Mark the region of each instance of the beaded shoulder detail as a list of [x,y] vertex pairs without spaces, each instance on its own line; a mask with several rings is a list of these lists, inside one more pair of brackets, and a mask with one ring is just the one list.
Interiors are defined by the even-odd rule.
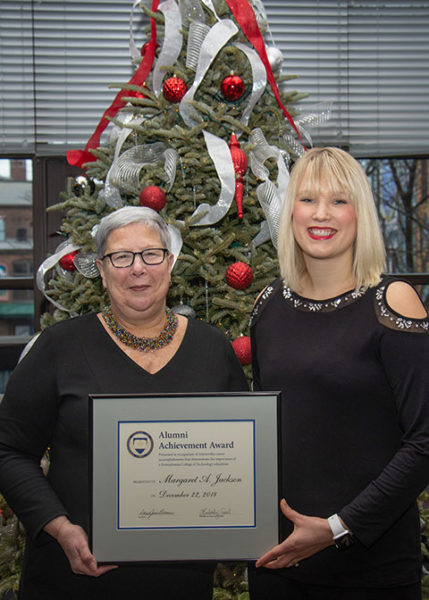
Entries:
[[274,291],[278,288],[281,282],[278,278],[276,281],[266,287],[260,295],[252,311],[249,321],[249,326],[251,327],[268,300],[272,295]]
[[251,316],[249,324],[251,326],[262,311],[270,298],[276,291],[280,291],[283,299],[295,309],[304,312],[316,313],[331,312],[342,308],[354,302],[365,295],[367,290],[363,288],[357,291],[353,290],[345,293],[337,297],[321,301],[315,301],[304,298],[295,293],[287,286],[282,283],[281,279],[278,279],[272,284],[266,287],[256,303]]
[[391,329],[401,331],[410,331],[420,333],[429,332],[429,317],[421,319],[413,319],[402,316],[392,310],[387,304],[386,295],[387,288],[391,281],[386,281],[379,285],[376,291],[375,298],[375,308],[378,321],[383,325]]
[[296,309],[305,312],[317,313],[330,312],[340,309],[354,302],[365,295],[366,291],[364,288],[357,290],[353,290],[340,295],[337,297],[320,301],[315,301],[301,297],[286,286],[283,286],[282,291],[283,298]]

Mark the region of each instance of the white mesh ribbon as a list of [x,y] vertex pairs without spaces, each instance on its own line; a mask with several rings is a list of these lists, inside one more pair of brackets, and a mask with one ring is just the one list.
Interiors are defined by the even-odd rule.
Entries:
[[212,0],[202,0],[202,3],[209,9],[219,21],[219,18],[214,7]]
[[310,105],[305,105],[299,114],[294,118],[295,124],[296,124],[302,127],[309,127],[313,128],[325,124],[330,119],[332,110],[332,101],[325,101]]
[[171,251],[174,257],[173,266],[176,262],[181,250],[183,243],[182,237],[181,233],[179,229],[172,225],[167,225],[170,235],[171,247]]
[[197,116],[195,110],[191,105],[195,94],[205,75],[208,69],[218,53],[229,40],[238,30],[234,22],[228,19],[219,21],[213,25],[204,40],[201,47],[197,68],[193,84],[182,99],[179,105],[179,111],[185,123],[189,127],[195,125]]
[[182,24],[185,29],[189,26],[186,56],[186,67],[196,72],[201,46],[210,28],[205,22],[205,13],[200,0],[179,0],[180,8],[182,16]]
[[118,140],[126,131],[128,136],[131,130],[124,127],[135,118],[132,113],[119,112],[116,116],[117,125],[115,122],[110,132],[109,139],[109,143],[116,142],[118,146]]
[[186,62],[186,67],[194,71],[197,69],[201,47],[207,35],[210,30],[209,26],[201,22],[194,21],[190,23],[188,36]]
[[85,277],[91,279],[99,277],[99,272],[97,266],[96,267],[97,254],[93,252],[84,253],[80,252],[74,257],[73,262],[77,270]]
[[[134,130],[129,127],[123,127],[119,133],[117,138],[114,157],[113,162],[119,157],[122,146],[126,139],[130,134]],[[136,118],[132,115],[126,115],[123,121],[123,123],[125,126],[132,122],[134,126],[138,126],[144,121],[144,117],[140,117]]]
[[165,165],[164,165],[166,180],[168,185],[167,187],[167,191],[170,191],[175,179],[178,159],[179,157],[177,151],[172,148],[167,148],[164,153]]
[[[206,145],[210,156],[214,163],[221,185],[221,190],[218,201],[215,205],[210,205],[205,203],[199,205],[192,215],[193,225],[198,226],[207,225],[211,225],[218,222],[226,215],[230,208],[235,194],[235,175],[233,163],[230,150],[228,144],[222,139],[206,131],[203,131]],[[197,218],[201,215],[201,218]]]
[[263,4],[261,0],[252,0],[252,7],[255,13],[255,14],[259,27],[262,28],[266,27],[268,25],[268,21],[266,12]]
[[[312,147],[312,139],[308,129],[324,125],[331,118],[332,106],[332,101],[326,101],[311,105],[306,105],[302,111],[294,119],[295,123],[301,135],[309,147]],[[299,156],[303,156],[305,151],[300,141],[290,133],[286,133],[282,136],[285,142],[293,153]]]
[[271,239],[275,248],[277,247],[277,243],[279,227],[280,215],[283,199],[276,186],[271,180],[268,180],[258,186],[257,191],[257,196],[265,215],[269,230]]
[[270,231],[268,224],[266,220],[263,220],[260,226],[260,230],[257,235],[253,238],[252,243],[255,248],[269,240],[270,240],[271,236]]
[[103,198],[109,206],[116,209],[122,207],[125,203],[120,194],[119,190],[115,186],[111,185],[107,178],[106,179],[105,184],[103,190],[99,191],[99,196]]
[[[111,179],[112,168],[119,156],[122,146],[126,139],[132,131],[132,129],[127,127],[122,128],[116,124],[115,127],[112,131],[111,135],[116,137],[116,144],[114,157],[112,165],[107,174],[105,181],[104,189],[100,191],[99,195],[103,198],[109,206],[116,209],[122,207],[125,203],[121,197],[119,190],[112,184]],[[132,121],[134,125],[140,125],[143,121],[145,117],[134,118],[133,115],[128,115],[120,114],[118,120],[125,126]]]
[[[250,98],[240,119],[241,122],[247,125],[251,114],[255,105],[265,90],[267,79],[265,67],[256,51],[255,51],[247,45],[238,42],[233,44],[244,53],[248,59],[251,66],[253,83]],[[238,138],[241,132],[237,132],[237,136]]]
[[140,192],[140,180],[139,175],[141,170],[144,165],[154,163],[164,159],[165,163],[165,179],[168,184],[168,189],[170,189],[174,181],[178,156],[177,152],[162,142],[158,142],[151,144],[146,144],[133,147],[126,151],[113,163],[109,172],[109,184],[119,190],[129,194],[138,195]]
[[131,57],[136,60],[140,58],[140,53],[135,43],[134,38],[133,28],[134,14],[135,9],[141,4],[140,0],[135,0],[132,7],[130,15],[129,26],[129,48]]
[[39,267],[36,274],[36,284],[38,288],[49,302],[62,311],[72,314],[72,311],[64,307],[51,298],[46,292],[45,277],[48,271],[57,265],[58,261],[67,254],[79,250],[79,246],[72,242],[66,241],[59,245],[55,253],[44,260]]
[[[268,144],[261,130],[258,128],[252,131],[250,142],[254,147],[250,154],[250,166],[253,173],[258,179],[264,180],[257,188],[257,196],[265,215],[273,245],[277,248],[277,243],[280,215],[284,197],[289,179],[289,173],[285,161],[286,153],[281,151],[278,147]],[[273,183],[269,178],[269,172],[263,163],[269,158],[274,158],[277,162],[278,171],[277,184]],[[253,241],[257,240],[260,245],[263,234],[259,233]]]
[[160,4],[158,10],[163,12],[165,21],[165,32],[161,50],[153,71],[152,84],[155,95],[159,96],[162,90],[162,84],[165,74],[163,68],[174,65],[182,49],[183,37],[181,32],[182,22],[181,14],[179,8],[175,0],[167,0]]

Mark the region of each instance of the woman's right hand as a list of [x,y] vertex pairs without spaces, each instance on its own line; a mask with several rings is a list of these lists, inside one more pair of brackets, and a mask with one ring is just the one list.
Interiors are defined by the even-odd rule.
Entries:
[[47,524],[44,529],[48,534],[55,538],[62,548],[68,559],[72,570],[76,574],[80,574],[94,577],[98,577],[111,570],[118,567],[114,565],[110,565],[98,567],[96,559],[90,551],[86,534],[83,528],[70,522],[66,516],[61,516],[54,519]]

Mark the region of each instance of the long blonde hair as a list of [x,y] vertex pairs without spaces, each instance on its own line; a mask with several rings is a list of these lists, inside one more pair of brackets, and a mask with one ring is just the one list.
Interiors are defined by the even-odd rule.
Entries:
[[278,242],[278,254],[281,274],[286,285],[297,291],[302,277],[307,272],[302,252],[295,240],[292,227],[292,215],[295,199],[303,181],[313,193],[317,193],[321,182],[329,186],[332,191],[344,193],[347,199],[355,208],[357,220],[357,230],[354,248],[353,273],[356,289],[375,286],[379,283],[381,274],[385,267],[385,250],[373,196],[368,179],[360,164],[345,151],[332,147],[312,148],[294,164],[292,171],[283,206],[280,220]]

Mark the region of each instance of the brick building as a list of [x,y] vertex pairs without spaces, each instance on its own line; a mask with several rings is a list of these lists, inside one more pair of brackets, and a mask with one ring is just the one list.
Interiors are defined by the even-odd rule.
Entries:
[[[0,277],[28,277],[33,275],[33,235],[32,212],[32,181],[27,181],[25,160],[16,159],[10,162],[10,177],[0,177]],[[0,290],[0,336],[19,335],[27,335],[33,332],[33,307],[32,292],[25,290]]]

